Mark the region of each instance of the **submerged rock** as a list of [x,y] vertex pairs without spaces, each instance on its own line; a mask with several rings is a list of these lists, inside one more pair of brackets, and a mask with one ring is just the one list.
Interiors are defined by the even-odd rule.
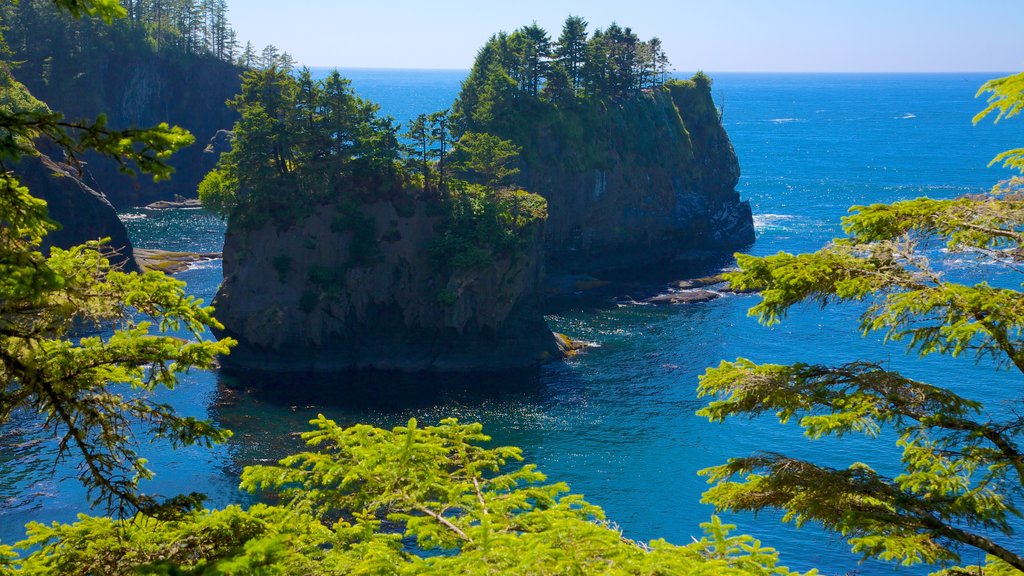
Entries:
[[707,290],[698,289],[694,290],[688,290],[663,294],[645,299],[643,302],[651,304],[685,304],[698,303],[710,301],[721,297],[721,293]]
[[[564,356],[540,309],[544,266],[538,226],[529,246],[486,265],[443,272],[427,248],[436,236],[437,216],[430,216],[423,201],[400,210],[388,201],[360,205],[355,216],[339,205],[323,205],[299,224],[282,229],[271,223],[256,228],[229,230],[224,251],[224,281],[214,301],[217,318],[226,326],[222,334],[239,340],[238,346],[223,361],[224,365],[269,371],[308,371],[323,372],[371,369],[406,371],[483,371],[532,367]],[[372,223],[373,237],[359,241],[346,224],[355,218]]]
[[136,262],[142,271],[159,271],[168,274],[175,274],[186,270],[196,263],[214,260],[222,257],[221,252],[209,252],[203,253],[170,251],[155,249],[147,249],[135,248],[134,253]]

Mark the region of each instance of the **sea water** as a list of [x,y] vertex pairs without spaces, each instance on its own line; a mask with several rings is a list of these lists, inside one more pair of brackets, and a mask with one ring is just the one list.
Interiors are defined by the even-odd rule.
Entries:
[[[780,326],[764,327],[746,315],[758,296],[729,296],[707,303],[659,307],[610,302],[562,309],[548,318],[553,328],[594,344],[583,355],[543,367],[539,372],[479,378],[372,374],[281,378],[191,372],[175,391],[160,394],[185,413],[208,417],[236,433],[228,443],[213,449],[168,450],[158,445],[144,449],[158,475],[145,489],[167,495],[195,490],[207,492],[212,506],[252,500],[235,488],[243,466],[270,462],[302,446],[296,435],[319,412],[344,423],[364,422],[391,427],[414,417],[426,425],[450,416],[483,423],[497,443],[521,446],[529,462],[604,508],[628,538],[688,543],[714,511],[699,500],[708,486],[696,471],[759,450],[779,452],[842,468],[861,461],[888,475],[898,472],[898,454],[890,436],[808,442],[795,425],[781,426],[773,418],[735,419],[719,426],[695,416],[697,376],[722,360],[744,357],[760,362],[812,362],[834,364],[861,359],[882,362],[913,377],[953,389],[1005,412],[1022,393],[1022,376],[967,359],[915,358],[873,336],[859,337],[856,306],[797,306]],[[717,74],[713,91],[742,168],[739,192],[752,203],[758,239],[747,251],[757,255],[813,251],[841,232],[839,222],[849,206],[926,196],[946,198],[985,191],[1010,173],[985,166],[1000,151],[1022,144],[1019,121],[971,125],[971,118],[984,104],[973,96],[983,81],[999,74],[885,75]],[[85,505],[85,494],[73,479],[75,461],[52,464],[54,441],[34,431],[32,418],[23,415],[0,430],[0,542],[18,540],[27,521],[70,521]],[[811,526],[799,530],[780,523],[778,513],[724,515],[739,528],[781,551],[783,564],[800,569],[819,568],[826,574],[886,574],[894,571],[890,563],[859,563],[840,539]],[[399,122],[449,106],[466,74],[461,71],[342,70],[360,95],[376,102]],[[223,223],[201,211],[150,212],[132,209],[122,215],[137,247],[214,252],[222,246]],[[179,274],[191,293],[210,301],[221,278],[220,262],[214,260]],[[1000,271],[995,265],[960,271],[980,281]],[[902,573],[921,574],[929,569],[900,569]],[[978,562],[972,551],[963,561]]]

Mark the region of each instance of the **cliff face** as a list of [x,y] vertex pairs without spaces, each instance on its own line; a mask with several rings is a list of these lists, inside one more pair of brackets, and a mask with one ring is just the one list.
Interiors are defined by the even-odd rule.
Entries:
[[195,197],[198,182],[216,163],[218,154],[204,152],[219,130],[230,128],[237,115],[224,104],[240,89],[239,69],[227,63],[207,58],[170,58],[160,55],[133,56],[110,52],[96,57],[79,73],[71,87],[63,83],[47,82],[45,78],[27,76],[21,79],[33,94],[69,118],[93,118],[102,113],[107,115],[109,125],[114,128],[147,127],[163,122],[183,127],[195,135],[196,143],[176,153],[169,162],[176,170],[171,180],[157,183],[147,176],[133,178],[120,173],[115,163],[95,155],[85,156],[86,169],[114,206],[121,208],[147,204],[157,200],[170,199],[176,195]]
[[53,246],[66,248],[102,238],[109,238],[107,255],[112,264],[128,271],[138,271],[127,231],[107,199],[84,182],[69,168],[54,161],[46,154],[35,157],[25,158],[16,166],[15,171],[22,183],[36,196],[46,201],[49,216],[60,224],[61,228],[46,235],[42,248],[44,252]]
[[544,231],[549,265],[559,270],[590,273],[637,267],[671,259],[686,252],[723,252],[749,244],[755,239],[750,204],[740,200],[735,188],[739,178],[739,164],[712,99],[709,83],[676,82],[616,101],[561,110],[557,117],[544,119],[515,139],[525,149],[520,185],[547,198],[550,216]]
[[[323,206],[298,225],[281,230],[271,223],[251,230],[229,230],[224,248],[224,280],[214,302],[218,319],[226,326],[224,334],[240,341],[224,362],[230,366],[273,371],[339,371],[368,368],[407,371],[473,371],[532,367],[558,356],[558,347],[540,312],[543,263],[541,242],[536,238],[529,249],[498,260],[491,265],[442,273],[428,251],[438,219],[428,214],[424,202],[399,210],[389,201],[353,207]],[[372,231],[372,238],[360,238],[355,228]]]

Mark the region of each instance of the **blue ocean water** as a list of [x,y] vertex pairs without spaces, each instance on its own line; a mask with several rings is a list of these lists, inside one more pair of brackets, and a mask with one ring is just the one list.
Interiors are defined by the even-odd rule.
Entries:
[[[489,378],[425,377],[372,374],[277,380],[264,376],[194,373],[165,398],[187,413],[208,416],[236,432],[229,444],[210,450],[169,451],[154,447],[146,451],[159,475],[149,489],[167,494],[199,489],[209,493],[213,506],[248,499],[235,488],[242,466],[272,461],[300,445],[294,434],[320,411],[338,421],[396,425],[413,416],[426,423],[450,416],[483,422],[498,443],[518,445],[553,480],[564,481],[602,507],[629,538],[687,543],[713,511],[699,500],[707,486],[696,471],[757,450],[771,450],[843,467],[859,460],[890,474],[898,468],[892,438],[807,442],[796,426],[781,426],[768,417],[713,425],[695,416],[697,376],[722,360],[740,356],[763,362],[801,361],[835,363],[863,359],[884,362],[922,380],[945,385],[1003,411],[1021,394],[1021,376],[966,359],[907,357],[901,348],[858,336],[856,307],[798,307],[782,324],[767,329],[745,314],[757,296],[729,296],[708,303],[670,307],[627,305],[568,308],[549,318],[554,328],[595,344],[587,353],[532,373]],[[1020,145],[1020,123],[971,125],[971,118],[983,105],[973,95],[983,81],[999,74],[887,75],[788,75],[716,74],[714,92],[742,167],[740,194],[752,202],[759,239],[748,251],[760,255],[814,250],[840,232],[839,220],[850,205],[926,196],[947,197],[983,191],[1009,173],[985,166],[997,152]],[[72,520],[85,496],[72,479],[74,462],[51,465],[53,442],[34,435],[29,417],[0,430],[0,543],[17,540],[26,521]],[[820,568],[824,574],[886,574],[894,567],[880,562],[859,563],[843,542],[810,526],[799,530],[780,523],[776,514],[726,516],[729,521],[781,551],[783,563],[798,569]],[[357,91],[400,121],[450,105],[465,71],[343,70]],[[156,212],[132,211],[122,214],[138,247],[219,250],[224,225],[202,211]],[[220,279],[220,263],[212,261],[180,274],[192,293],[210,300]],[[997,272],[996,266],[961,271],[982,279]],[[921,574],[928,569],[900,569],[900,573]]]

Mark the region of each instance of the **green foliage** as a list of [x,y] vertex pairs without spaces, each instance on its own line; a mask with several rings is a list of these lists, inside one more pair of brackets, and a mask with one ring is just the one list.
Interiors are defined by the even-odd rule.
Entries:
[[302,220],[316,205],[339,200],[368,200],[401,192],[403,181],[397,165],[399,151],[395,129],[390,118],[378,118],[376,105],[358,98],[351,90],[349,81],[335,71],[322,80],[313,81],[308,68],[294,76],[289,68],[273,64],[266,68],[249,70],[243,77],[241,93],[229,103],[242,115],[233,129],[232,150],[221,155],[217,168],[206,177],[200,187],[200,198],[206,208],[228,219],[234,226],[255,227],[271,221],[280,226],[288,226]]
[[467,181],[493,188],[510,184],[512,179],[519,173],[518,163],[521,149],[512,142],[487,133],[466,132],[459,139],[453,151],[452,169]]
[[[840,470],[777,454],[756,454],[702,471],[715,486],[705,494],[705,501],[725,510],[758,511],[769,508],[783,510],[783,520],[802,524],[813,521],[844,536],[857,554],[905,563],[959,563],[961,549],[972,546],[990,556],[984,574],[1019,574],[1024,571],[1024,551],[1013,537],[1012,519],[1019,517],[1024,484],[1024,453],[1019,449],[1024,423],[1019,415],[1002,416],[986,410],[981,402],[955,394],[945,387],[919,382],[874,364],[859,362],[840,366],[756,364],[741,358],[708,370],[701,379],[699,395],[714,398],[698,413],[717,423],[739,415],[774,414],[783,425],[794,420],[809,439],[858,433],[876,439],[883,430],[894,431],[903,471],[890,479],[860,461]],[[1013,269],[1020,263],[1024,207],[1016,178],[983,195],[944,200],[922,198],[885,205],[855,206],[843,221],[846,236],[811,254],[779,254],[762,258],[738,254],[739,271],[726,276],[734,288],[761,292],[761,301],[749,311],[767,324],[777,323],[798,303],[866,302],[860,325],[864,333],[877,332],[921,355],[974,353],[980,359],[992,359],[994,367],[1024,371],[1024,295],[1018,290],[994,287],[985,282],[968,285],[949,280],[925,255],[939,247],[968,258],[984,256]],[[1017,114],[1023,86],[1020,75],[987,83],[983,89],[997,93],[979,118],[997,109],[1003,117]],[[965,569],[952,569],[945,574],[967,573]],[[992,534],[1009,536],[1003,544]]]
[[446,306],[450,306],[454,304],[458,299],[458,293],[451,289],[446,288],[440,291],[437,296],[437,301],[442,304]]
[[[156,513],[168,510],[140,491],[139,482],[152,476],[133,439],[139,434],[168,442],[173,447],[221,442],[230,435],[207,422],[177,414],[170,406],[155,402],[152,394],[159,388],[174,388],[177,375],[191,369],[212,367],[217,355],[227,353],[231,341],[204,341],[206,328],[219,327],[210,308],[185,293],[183,283],[158,273],[129,274],[112,268],[100,252],[100,241],[65,250],[52,249],[47,257],[39,251],[43,237],[58,225],[46,217],[46,203],[32,196],[7,169],[0,165],[0,424],[16,412],[32,414],[59,440],[57,458],[74,457],[90,500],[120,512],[139,510]],[[95,152],[115,160],[126,171],[140,170],[166,179],[171,171],[164,161],[172,152],[193,142],[187,131],[162,125],[150,129],[110,130],[102,116],[91,122],[68,122],[31,97],[21,85],[5,73],[0,77],[0,163],[35,154],[37,141],[59,148],[73,166],[85,152]],[[55,5],[71,12],[113,18],[122,13],[115,3],[96,1],[57,1]],[[100,335],[81,337],[76,331],[91,329]]]
[[447,210],[446,218],[438,228],[438,234],[428,247],[434,260],[439,266],[456,270],[486,267],[493,264],[495,258],[509,256],[520,250],[526,250],[539,242],[539,226],[547,217],[547,202],[543,197],[519,189],[505,189],[495,190],[479,185],[467,184],[444,203]]
[[389,431],[361,424],[344,428],[321,416],[312,422],[317,428],[303,435],[309,450],[284,458],[278,465],[247,467],[242,476],[242,488],[268,493],[284,504],[188,513],[170,522],[144,518],[121,522],[83,516],[74,525],[29,525],[29,538],[4,551],[9,574],[125,574],[463,574],[758,575],[794,574],[778,564],[778,554],[749,536],[730,536],[733,527],[715,518],[702,525],[704,537],[681,547],[659,540],[641,544],[624,538],[602,511],[560,483],[550,483],[532,464],[523,464],[519,448],[490,446],[481,426],[446,419],[437,426],[420,427],[415,420]]

